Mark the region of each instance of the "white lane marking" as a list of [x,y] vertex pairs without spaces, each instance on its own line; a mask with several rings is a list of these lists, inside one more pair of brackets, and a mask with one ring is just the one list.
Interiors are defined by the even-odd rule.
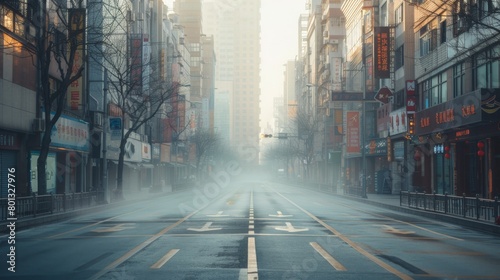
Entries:
[[174,256],[179,250],[180,249],[172,249],[159,260],[149,268],[154,269],[158,269],[160,268]]
[[280,211],[277,211],[277,215],[269,214],[270,217],[276,217],[280,218],[287,217],[291,217],[294,215],[282,215],[284,214]]
[[337,270],[340,271],[346,271],[347,269],[339,262],[335,259],[325,250],[318,244],[315,242],[310,242],[310,244],[324,259],[328,261],[328,263]]
[[327,229],[346,243],[354,249],[381,267],[392,273],[398,277],[404,280],[413,280],[412,277],[398,270],[367,251],[359,245],[345,236],[335,229],[317,217],[289,199],[277,191],[276,193],[282,197],[300,210]]
[[187,230],[195,231],[200,232],[211,231],[220,230],[223,228],[210,228],[210,227],[213,222],[207,222],[203,227],[199,228],[188,228]]
[[248,277],[246,278],[249,280],[258,280],[258,273],[257,260],[256,253],[255,238],[253,237],[249,237],[248,240],[248,244],[247,273]]
[[212,217],[226,217],[230,215],[225,215],[221,214],[224,212],[222,211],[218,211],[218,213],[216,214],[210,214],[205,216]]
[[116,232],[121,231],[127,229],[135,228],[133,223],[122,223],[124,224],[120,224],[110,227],[102,227],[92,230],[92,232],[102,233],[109,232]]
[[306,228],[295,228],[290,222],[286,222],[286,227],[275,227],[276,230],[278,230],[292,232],[298,232],[307,231],[310,229]]

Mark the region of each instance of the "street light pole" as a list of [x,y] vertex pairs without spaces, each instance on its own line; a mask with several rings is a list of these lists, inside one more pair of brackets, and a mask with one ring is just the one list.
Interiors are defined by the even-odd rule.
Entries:
[[362,166],[362,176],[361,180],[362,186],[361,184],[362,190],[362,196],[363,198],[367,198],[366,174],[367,173],[366,160],[365,146],[366,136],[366,104],[365,106],[366,100],[366,68],[364,63],[362,64],[363,80],[363,90],[362,113],[362,121],[361,144]]
[[103,89],[104,101],[103,107],[104,113],[103,137],[102,141],[103,149],[102,147],[103,163],[103,181],[102,183],[104,195],[104,199],[105,203],[109,203],[110,201],[108,186],[108,177],[107,154],[107,133],[108,129],[107,128],[109,123],[108,116],[107,96],[108,90],[108,74],[107,69],[104,69],[104,85]]

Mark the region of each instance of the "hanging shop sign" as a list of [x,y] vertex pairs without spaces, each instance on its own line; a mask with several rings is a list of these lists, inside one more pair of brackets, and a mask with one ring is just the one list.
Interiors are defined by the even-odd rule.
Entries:
[[407,121],[406,114],[407,116],[406,108],[402,108],[395,110],[390,113],[390,118],[389,131],[390,135],[395,135],[408,132],[407,131]]
[[375,70],[374,77],[377,79],[381,79],[390,78],[390,27],[375,27],[374,30],[375,37],[374,48],[374,56],[375,62],[374,60]]
[[[75,150],[77,151],[88,152],[90,147],[89,142],[89,124],[82,120],[70,117],[63,115],[61,115],[52,129],[51,134],[51,146]],[[55,113],[51,113],[51,117],[53,117]]]
[[356,111],[347,111],[346,113],[347,127],[347,134],[346,132],[347,141],[346,145],[347,153],[359,153],[360,151],[360,112]]
[[437,105],[425,110],[420,111],[416,113],[416,135],[429,134],[438,131],[455,128],[476,123],[493,121],[499,117],[500,101],[500,89],[481,89],[470,93],[466,94],[447,102]]

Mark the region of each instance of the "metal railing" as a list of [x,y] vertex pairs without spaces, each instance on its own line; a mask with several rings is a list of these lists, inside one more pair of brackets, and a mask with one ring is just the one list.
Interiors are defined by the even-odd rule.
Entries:
[[41,215],[45,215],[64,212],[91,207],[100,204],[103,199],[103,192],[96,191],[92,192],[61,194],[36,195],[25,197],[18,197],[13,201],[6,198],[0,198],[0,222],[6,221],[9,218],[17,218],[36,217]]
[[473,197],[460,196],[422,193],[415,192],[401,191],[400,194],[400,205],[427,211],[437,212],[449,215],[489,222],[495,222],[495,218],[500,214],[500,203],[497,196],[494,200],[479,198],[479,196]]

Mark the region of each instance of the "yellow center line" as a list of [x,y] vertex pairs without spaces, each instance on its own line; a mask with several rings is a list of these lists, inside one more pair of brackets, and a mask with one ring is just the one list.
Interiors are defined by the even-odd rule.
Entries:
[[324,258],[329,262],[332,267],[339,271],[346,271],[347,269],[339,262],[335,259],[325,250],[318,244],[315,242],[310,242],[310,245]]
[[407,280],[414,279],[408,275],[401,272],[396,269],[365,250],[353,241],[348,238],[312,214],[278,192],[275,192],[296,207],[327,229],[345,242],[361,254],[369,259],[373,262],[402,279]]
[[129,214],[134,213],[142,210],[146,208],[146,207],[140,209],[126,213],[109,218],[86,226],[81,227],[71,230],[54,235],[48,237],[46,238],[52,239],[57,238],[59,237],[70,233],[75,232],[91,227],[110,221],[111,221],[122,216],[131,215]]
[[160,268],[174,256],[179,250],[180,249],[173,249],[171,250],[159,260],[149,268],[153,269],[158,269]]
[[90,280],[95,280],[99,278],[111,270],[115,268],[136,254],[150,244],[172,229],[185,221],[200,211],[200,209],[185,217],[173,224],[165,228],[145,241],[141,243],[110,264],[100,271],[88,279]]

